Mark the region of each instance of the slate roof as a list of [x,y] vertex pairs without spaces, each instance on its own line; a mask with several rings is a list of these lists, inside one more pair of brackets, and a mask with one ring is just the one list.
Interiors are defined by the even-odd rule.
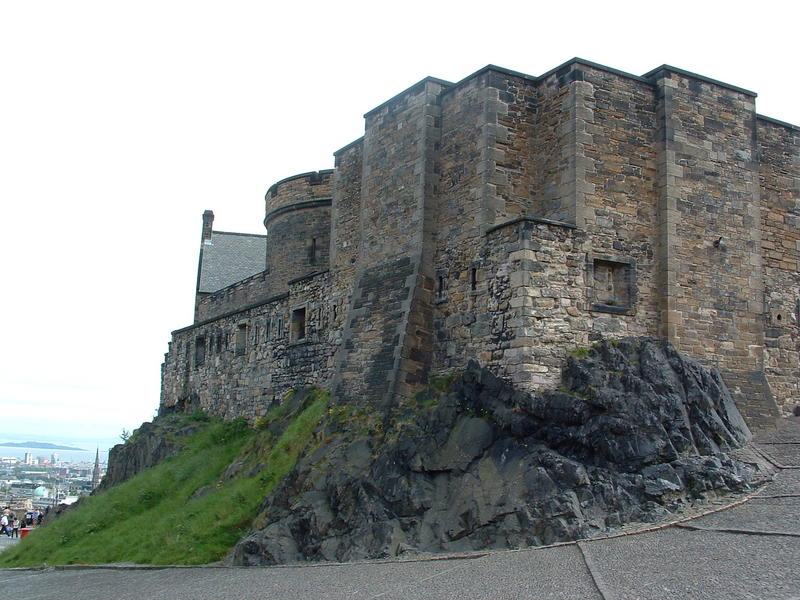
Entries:
[[211,240],[203,240],[198,285],[198,293],[211,293],[265,270],[266,266],[266,235],[261,235],[212,231]]

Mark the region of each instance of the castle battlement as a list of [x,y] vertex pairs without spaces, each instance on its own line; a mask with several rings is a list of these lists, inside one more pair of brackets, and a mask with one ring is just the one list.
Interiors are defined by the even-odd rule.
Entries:
[[[601,338],[643,335],[668,338],[680,351],[719,369],[750,421],[769,419],[800,406],[800,270],[800,128],[755,113],[756,93],[664,64],[639,77],[577,58],[536,77],[490,65],[455,83],[427,77],[365,114],[365,135],[334,152],[335,169],[291,176],[272,185],[266,195],[262,265],[241,260],[233,236],[213,231],[205,215],[195,324],[175,332],[163,367],[162,410],[202,408],[226,416],[263,414],[290,388],[313,384],[332,389],[334,400],[385,404],[402,402],[422,387],[431,372],[453,372],[473,358],[519,388],[533,390],[558,384],[566,355]],[[223,278],[217,260],[228,256],[234,267],[252,269],[233,282]],[[245,238],[251,252],[257,238]]]
[[285,178],[271,185],[265,196],[265,200],[280,198],[272,201],[274,207],[280,206],[304,199],[304,197],[330,197],[330,189],[324,187],[320,190],[311,189],[317,186],[324,186],[329,185],[334,169],[327,169],[299,174]]

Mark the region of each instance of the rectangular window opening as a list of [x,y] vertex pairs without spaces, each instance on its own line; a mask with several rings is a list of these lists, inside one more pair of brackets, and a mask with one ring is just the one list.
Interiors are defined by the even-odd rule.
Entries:
[[244,355],[246,351],[247,337],[248,329],[247,324],[240,324],[237,329],[236,333],[235,342],[235,355],[238,356]]
[[312,238],[311,240],[309,252],[309,264],[313,265],[316,264],[317,256],[317,238]]
[[470,287],[471,291],[476,291],[477,287],[477,268],[472,267],[470,271]]
[[206,350],[206,340],[205,336],[201,336],[196,338],[195,343],[195,367],[200,367],[205,364]]
[[291,341],[297,341],[304,340],[306,336],[306,308],[300,308],[292,311],[291,324]]
[[445,298],[445,276],[439,275],[436,282],[436,296],[439,301]]

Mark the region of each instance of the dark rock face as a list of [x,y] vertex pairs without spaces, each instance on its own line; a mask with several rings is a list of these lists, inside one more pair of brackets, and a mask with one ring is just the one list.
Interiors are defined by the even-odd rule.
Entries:
[[434,406],[400,409],[385,419],[385,435],[368,437],[346,432],[334,436],[300,463],[262,507],[260,521],[267,524],[238,543],[231,556],[234,564],[257,565],[309,560],[339,561],[394,556],[407,551],[431,552],[520,547],[580,538],[631,521],[653,521],[693,499],[718,491],[744,490],[751,473],[748,467],[727,457],[726,452],[744,443],[750,435],[719,375],[681,356],[666,342],[638,339],[599,343],[584,359],[570,359],[564,373],[565,390],[534,394],[519,392],[474,363],[451,387],[447,395],[428,401]]
[[146,422],[142,424],[125,444],[118,444],[110,449],[107,471],[97,491],[106,489],[130,479],[142,471],[157,464],[166,458],[178,454],[183,447],[181,440],[197,431],[198,427],[196,423],[175,423],[167,417],[158,417],[152,422]]

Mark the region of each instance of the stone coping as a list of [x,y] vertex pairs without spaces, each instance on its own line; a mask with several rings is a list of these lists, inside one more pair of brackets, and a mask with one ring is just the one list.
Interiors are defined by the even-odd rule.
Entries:
[[735,91],[749,96],[756,97],[757,93],[746,89],[723,82],[666,64],[664,64],[650,71],[643,76],[650,81],[655,80],[661,71],[673,72],[691,78],[696,79]]
[[537,217],[527,216],[522,216],[491,227],[487,229],[484,235],[486,235],[503,228],[522,222],[530,222],[555,226],[571,229],[579,229],[576,225],[569,223]]
[[349,143],[344,146],[333,152],[333,155],[336,156],[346,151],[352,147],[361,144],[363,144],[364,140],[364,136],[362,136],[357,139]]
[[760,114],[756,115],[757,120],[765,121],[772,124],[781,126],[800,131],[800,126],[799,126],[783,121]]
[[455,83],[432,77],[427,77],[416,83],[364,114],[364,118],[374,113],[386,105],[415,90],[421,85],[429,81],[441,84],[446,87],[442,94],[449,93],[463,86],[478,76],[491,71],[520,78],[535,83],[545,79],[572,65],[582,65],[594,69],[614,74],[622,77],[655,86],[655,76],[662,71],[672,72],[709,83],[751,96],[756,97],[757,93],[743,88],[666,64],[661,65],[643,75],[639,76],[578,57],[574,57],[538,76],[534,76],[491,64],[485,66]]
[[205,299],[221,298],[230,292],[231,289],[240,286],[244,285],[258,278],[263,277],[269,273],[265,270],[263,270],[250,276],[235,282],[229,285],[212,292],[197,292],[199,297]]
[[287,205],[267,213],[264,219],[264,226],[267,227],[267,223],[277,217],[287,213],[307,209],[321,207],[331,206],[333,198],[329,197],[298,202]]
[[[312,171],[289,176],[274,183],[269,187],[265,195],[265,198],[270,195],[274,197],[277,194],[278,188],[281,184],[294,180],[304,178],[312,178],[308,185],[316,185],[321,184],[326,177],[330,177],[333,173],[335,169],[325,169],[317,171]],[[317,181],[312,181],[316,178],[320,179]]]
[[258,302],[247,305],[239,309],[218,315],[218,316],[195,323],[186,327],[174,330],[171,332],[173,336],[179,334],[187,332],[192,330],[212,323],[219,320],[226,318],[269,304],[288,298],[290,294],[288,291]]
[[248,237],[266,238],[268,236],[264,234],[259,234],[236,232],[230,232],[224,231],[212,230],[212,234],[223,235],[228,235]]
[[429,76],[419,81],[370,110],[363,115],[365,119],[392,103],[411,93],[416,91],[426,83],[430,82],[439,84],[448,87],[453,86],[452,82]]
[[301,282],[305,280],[309,280],[321,275],[328,273],[331,270],[327,269],[317,271],[292,279],[287,282],[288,285],[293,285]]

